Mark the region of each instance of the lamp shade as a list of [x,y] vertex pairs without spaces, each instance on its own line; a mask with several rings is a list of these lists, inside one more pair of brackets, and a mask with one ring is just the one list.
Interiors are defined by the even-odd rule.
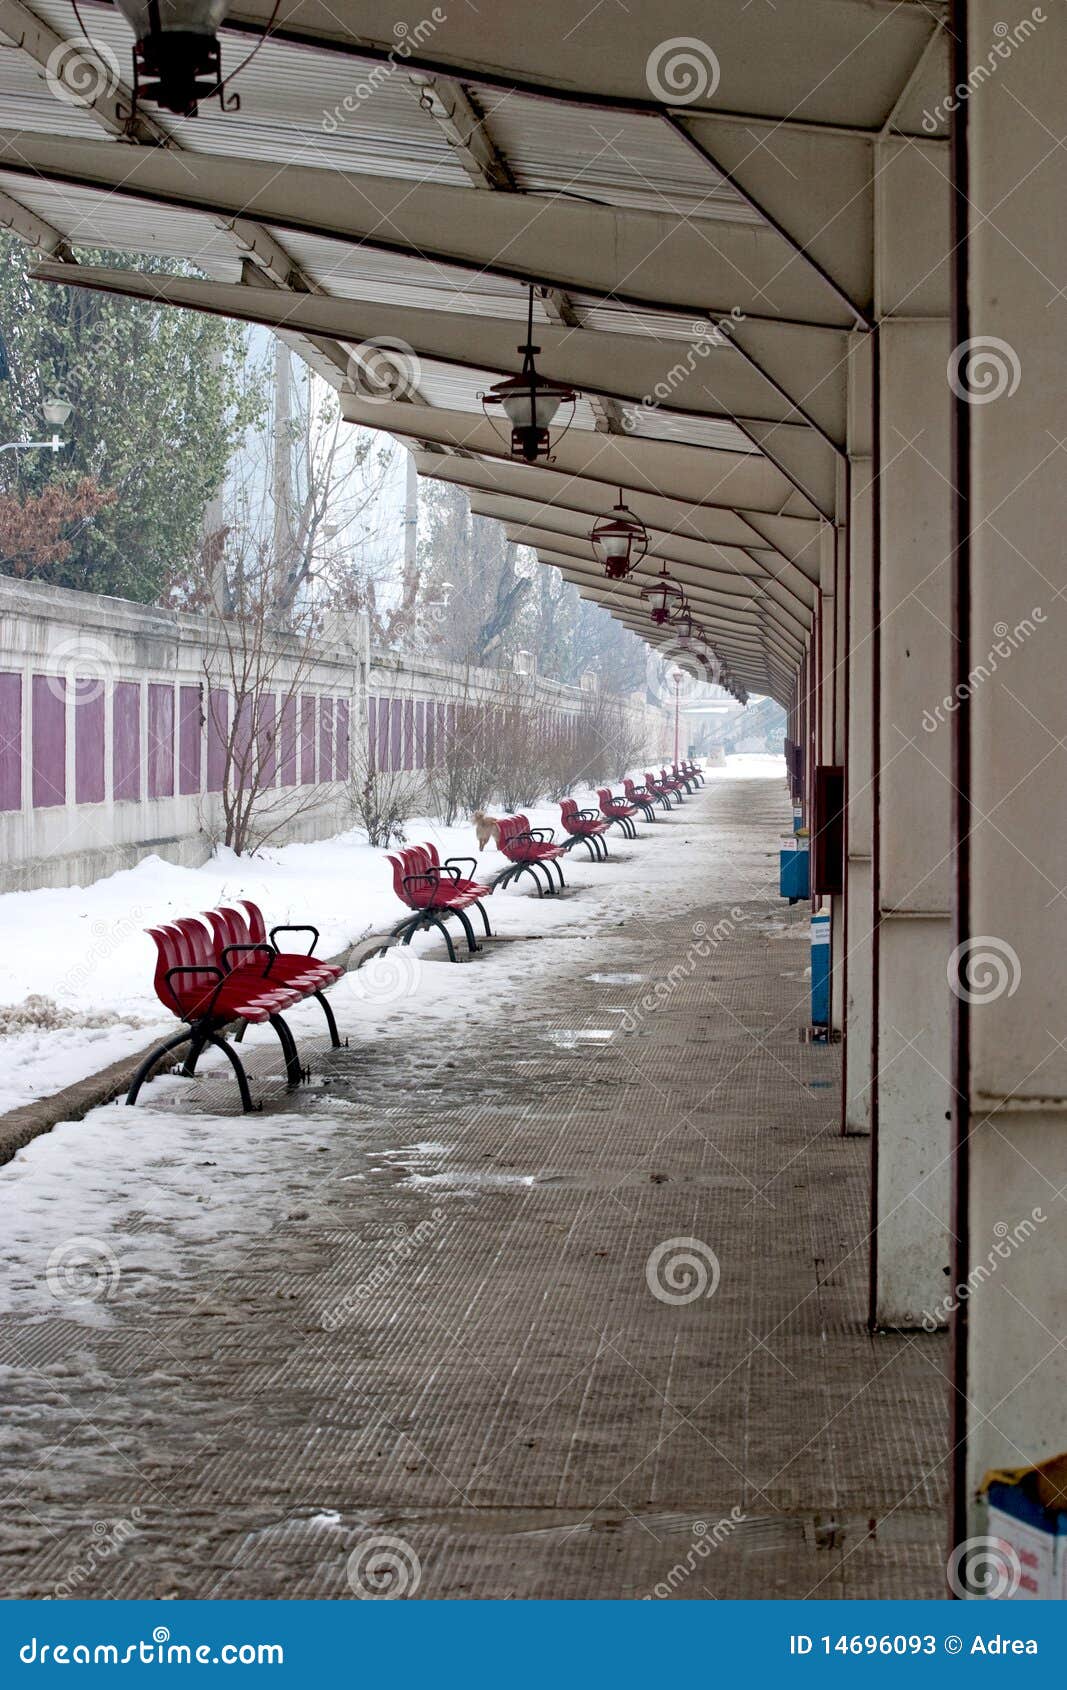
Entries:
[[640,597],[648,603],[652,621],[657,625],[662,625],[668,622],[685,600],[681,587],[671,579],[664,566],[651,583],[642,589]]
[[226,16],[229,0],[116,0],[134,33],[135,99],[150,102],[181,115],[195,116],[199,99],[218,95],[225,109],[234,109],[238,103],[236,94],[227,102],[224,96],[218,31]]
[[646,554],[649,542],[647,530],[624,503],[620,488],[618,501],[610,515],[599,519],[591,531],[590,540],[595,554],[604,567],[609,579],[622,580],[637,567]]
[[491,408],[501,408],[511,425],[511,457],[530,463],[549,456],[551,447],[550,430],[562,405],[570,403],[572,410],[566,426],[570,426],[578,396],[576,392],[565,384],[543,377],[536,367],[536,355],[541,349],[532,342],[533,322],[533,286],[529,290],[527,341],[518,349],[523,355],[521,373],[494,384],[482,397],[483,409],[491,421]]
[[228,0],[117,0],[118,7],[134,32],[137,41],[142,43],[148,36],[175,33],[208,36],[214,36],[224,21],[228,8]]

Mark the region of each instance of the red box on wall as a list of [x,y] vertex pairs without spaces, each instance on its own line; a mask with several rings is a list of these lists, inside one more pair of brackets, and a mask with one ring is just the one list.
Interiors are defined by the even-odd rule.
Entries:
[[842,894],[844,887],[844,767],[839,765],[818,765],[814,772],[813,810],[811,833],[811,890],[813,895],[831,896]]

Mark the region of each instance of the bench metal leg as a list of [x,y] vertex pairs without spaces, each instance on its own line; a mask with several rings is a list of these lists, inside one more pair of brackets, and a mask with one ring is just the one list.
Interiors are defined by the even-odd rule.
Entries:
[[480,900],[474,900],[474,907],[478,909],[482,919],[486,936],[492,936],[491,929],[486,910]]
[[[451,936],[441,921],[432,916],[423,916],[417,925],[433,926],[437,928],[444,937],[449,958],[452,963],[457,961]],[[401,943],[409,946],[417,926],[411,926]]]
[[286,1068],[287,1082],[290,1086],[300,1085],[303,1075],[298,1050],[291,1030],[280,1014],[271,1014],[268,1019],[278,1037],[282,1050]]
[[524,863],[517,871],[517,876],[526,873],[531,877],[537,889],[538,897],[542,898],[545,896],[541,881],[532,864]]
[[341,1048],[341,1043],[335,1018],[330,1004],[322,991],[316,991],[313,995],[319,1001],[324,1013],[333,1048]]
[[243,1110],[247,1113],[254,1112],[256,1107],[252,1100],[246,1073],[239,1057],[224,1037],[217,1033],[212,1032],[207,1035],[207,1041],[225,1054],[233,1069],[238,1086]]
[[[196,1065],[207,1042],[207,1029],[194,1029],[186,1059],[180,1071],[182,1077],[195,1078]],[[239,1031],[242,1032],[247,1024],[242,1022]]]
[[459,921],[465,932],[469,953],[474,954],[478,953],[481,948],[476,941],[474,931],[470,921],[463,910],[453,909],[449,913],[453,914]]
[[559,859],[547,859],[539,862],[538,867],[544,872],[549,895],[557,896],[557,886],[552,874],[554,868],[559,877],[559,890],[563,890],[563,879]]
[[126,1104],[130,1106],[134,1105],[142,1085],[155,1066],[168,1052],[178,1049],[182,1045],[193,1040],[193,1031],[183,1031],[157,1046],[141,1064],[133,1077],[126,1098]]

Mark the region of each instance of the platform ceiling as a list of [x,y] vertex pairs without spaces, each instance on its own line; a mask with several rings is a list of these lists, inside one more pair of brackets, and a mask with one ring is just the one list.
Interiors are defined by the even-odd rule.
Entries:
[[[345,416],[408,442],[422,473],[469,489],[473,503],[653,646],[672,648],[678,635],[652,625],[638,589],[665,559],[739,687],[787,700],[810,633],[819,580],[848,491],[843,469],[848,352],[875,324],[874,199],[886,147],[946,145],[938,103],[948,78],[944,5],[923,0],[662,0],[540,0],[446,0],[440,5],[318,0],[239,0],[220,35],[225,75],[257,48],[233,82],[242,108],[225,114],[211,101],[192,119],[131,106],[131,30],[115,6],[84,0],[82,29],[70,0],[0,0],[0,223],[26,240],[36,274],[260,322],[282,334],[339,390]],[[573,424],[548,466],[515,465],[482,414],[479,393],[519,369],[528,283],[535,283],[540,368],[581,390]],[[610,511],[620,488],[652,534],[644,570],[621,585],[605,580],[587,542],[592,520]],[[157,254],[188,261],[200,275],[162,278],[137,264]],[[129,256],[124,269],[90,269],[79,254],[102,246]],[[381,398],[382,358],[397,377]]]

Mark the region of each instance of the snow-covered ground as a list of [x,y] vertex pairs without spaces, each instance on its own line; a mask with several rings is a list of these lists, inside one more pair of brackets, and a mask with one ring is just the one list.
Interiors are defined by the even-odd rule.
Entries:
[[[395,924],[404,914],[394,895],[384,851],[367,845],[359,828],[324,841],[268,849],[248,859],[220,849],[205,865],[191,870],[149,856],[134,868],[81,887],[0,894],[0,1113],[60,1089],[175,1029],[152,990],[155,952],[145,928],[246,896],[262,906],[269,926],[288,921],[313,923],[320,928],[319,956],[330,956],[365,935]],[[475,975],[395,949],[342,981],[335,990],[352,1034],[369,1037],[400,1011],[424,1019],[456,1013],[458,992],[477,989]],[[537,900],[526,879],[493,896],[490,911],[495,933],[528,932],[534,902],[539,932],[572,920],[565,901]],[[407,828],[410,843],[433,839],[443,856],[478,853],[469,821],[448,829],[430,820],[415,820]],[[774,777],[785,772],[781,757],[730,757],[724,770],[709,770],[709,778]],[[575,887],[595,873],[580,847],[568,860],[565,877]],[[547,804],[529,812],[533,825],[559,826],[558,807]],[[491,844],[481,859],[481,872],[494,875],[506,863]],[[299,1011],[293,1026],[313,1025],[320,1012],[314,1004]],[[433,933],[418,936],[410,949],[417,953],[440,943]],[[578,793],[580,803],[596,802],[593,794]]]

